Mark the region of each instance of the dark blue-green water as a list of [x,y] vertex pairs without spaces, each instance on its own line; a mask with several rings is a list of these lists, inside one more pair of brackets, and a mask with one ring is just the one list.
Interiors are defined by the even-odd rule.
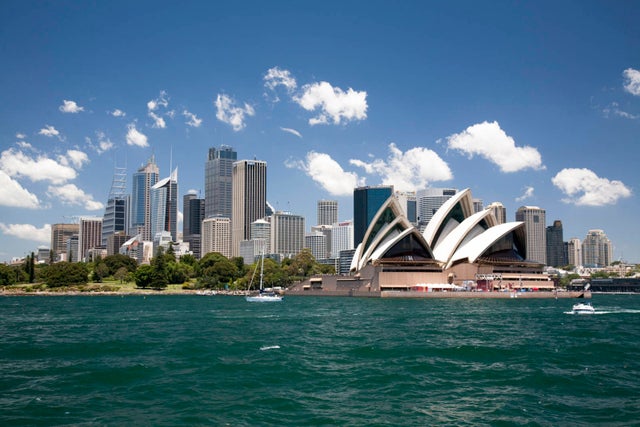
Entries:
[[638,425],[640,418],[640,296],[594,295],[596,315],[567,315],[575,300],[476,299],[400,300],[289,297],[282,303],[248,303],[239,297],[155,296],[0,297],[0,425],[167,425],[294,426],[347,425],[412,426],[435,425]]

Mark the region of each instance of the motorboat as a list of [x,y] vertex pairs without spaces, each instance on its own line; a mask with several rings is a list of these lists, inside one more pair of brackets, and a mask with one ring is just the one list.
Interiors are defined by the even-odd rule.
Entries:
[[593,306],[589,303],[579,303],[572,306],[572,313],[575,314],[591,314],[595,313],[595,310]]

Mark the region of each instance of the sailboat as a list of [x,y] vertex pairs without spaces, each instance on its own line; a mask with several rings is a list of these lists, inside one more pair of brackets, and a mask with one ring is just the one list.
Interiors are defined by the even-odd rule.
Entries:
[[[263,281],[264,259],[264,248],[261,254],[259,288],[259,293],[256,295],[248,295],[245,297],[246,301],[251,302],[279,302],[283,300],[283,297],[272,290],[265,290],[263,287]],[[251,288],[251,284],[255,275],[255,269],[254,274],[250,283],[249,288]],[[256,271],[258,266],[256,264]]]

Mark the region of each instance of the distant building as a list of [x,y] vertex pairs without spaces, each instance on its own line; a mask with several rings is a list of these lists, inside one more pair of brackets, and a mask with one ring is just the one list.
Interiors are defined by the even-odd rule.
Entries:
[[271,241],[271,223],[264,219],[258,219],[250,224],[250,240],[257,240],[261,242],[260,251],[264,250],[265,255],[271,253],[270,239]]
[[319,200],[317,203],[317,225],[330,225],[338,221],[338,202],[335,200]]
[[228,258],[231,258],[231,221],[229,218],[219,217],[205,218],[202,223],[202,244],[201,249],[203,258],[208,253],[217,252]]
[[417,224],[417,200],[415,192],[402,192],[398,191],[394,193],[399,203],[404,209],[407,218],[411,223]]
[[458,190],[454,188],[428,188],[426,189],[417,191],[416,195],[418,215],[418,225],[420,230],[424,230],[435,213],[444,203],[452,197],[457,194]]
[[325,251],[323,255],[318,259],[327,259],[332,258],[332,239],[333,225],[319,225],[311,227],[311,234],[321,233],[324,237],[324,247]]
[[503,224],[507,222],[507,218],[506,209],[501,202],[494,202],[493,203],[488,206],[488,207],[492,212],[494,216],[497,221],[497,224]]
[[137,172],[133,174],[131,202],[131,217],[130,215],[131,226],[130,235],[142,234],[142,239],[150,242],[152,238],[151,227],[151,188],[157,183],[159,175],[159,169],[155,162],[155,158],[153,155],[148,161],[146,165],[139,168]]
[[572,237],[567,243],[566,247],[567,245],[568,264],[575,266],[573,267],[578,267],[582,266],[582,246],[579,238]]
[[116,168],[105,210],[103,218],[102,237],[102,246],[107,247],[107,239],[115,233],[120,232],[128,233],[129,227],[129,202],[130,198],[126,191],[126,168]]
[[354,242],[356,246],[361,242],[368,228],[370,223],[380,207],[393,193],[393,186],[382,186],[368,187],[359,187],[354,189],[353,197],[354,221],[353,225],[354,229]]
[[474,213],[477,213],[483,210],[484,210],[483,201],[482,199],[473,198],[473,205]]
[[38,263],[49,263],[51,256],[51,252],[50,248],[44,247],[40,247],[38,248],[37,257]]
[[533,261],[546,264],[546,211],[536,206],[521,206],[516,213],[516,221],[520,221],[525,223],[526,239],[526,256],[527,260]]
[[258,238],[259,239],[246,240],[241,242],[240,247],[240,257],[242,257],[244,263],[248,265],[256,262],[263,253],[267,254],[266,248],[268,244],[268,241],[264,239]]
[[169,177],[163,179],[155,184],[151,189],[151,229],[154,239],[157,234],[165,231],[169,232],[173,241],[177,242],[177,220],[178,212],[177,208],[178,200],[178,192],[177,169],[175,169]]
[[589,230],[586,237],[582,242],[582,246],[583,266],[588,267],[604,267],[610,265],[613,260],[613,245],[606,235],[603,230],[595,229],[593,230]]
[[[65,254],[61,254],[59,261],[79,262],[79,245],[78,247],[79,235],[77,234],[68,238],[66,242],[66,250]],[[62,256],[62,255],[64,255],[64,260]]]
[[546,229],[546,247],[547,265],[555,267],[559,267],[566,266],[568,263],[567,251],[564,243],[562,222],[559,220],[555,220],[552,226],[548,226]]
[[232,178],[232,256],[239,256],[240,242],[244,240],[250,240],[250,226],[253,221],[265,217],[266,203],[267,175],[267,163],[263,161],[253,160],[242,160],[233,163]]
[[202,222],[205,218],[205,199],[199,199],[195,193],[188,193],[183,198],[183,241],[189,244],[189,248],[196,260],[201,258],[201,234]]
[[298,215],[287,212],[275,212],[270,218],[271,228],[271,240],[270,249],[272,254],[278,254],[283,258],[290,258],[298,254],[304,248],[305,224],[305,220],[303,216]]
[[331,258],[339,258],[341,252],[348,250],[354,249],[354,228],[353,221],[342,221],[334,224],[332,228],[331,239]]
[[53,257],[54,261],[58,261],[67,260],[66,255],[68,251],[67,246],[67,242],[73,235],[77,236],[79,232],[79,224],[65,224],[60,223],[51,225],[51,250],[53,253]]
[[230,218],[232,217],[232,181],[233,163],[237,161],[237,153],[232,147],[223,145],[218,148],[210,148],[208,154],[208,158],[205,164],[205,218],[216,216]]
[[80,219],[78,241],[78,261],[85,261],[89,250],[96,248],[102,248],[102,223],[103,219],[100,217],[81,217]]
[[121,246],[129,240],[131,236],[130,236],[123,231],[118,231],[108,236],[107,241],[106,247],[107,251],[107,256],[117,254],[121,251],[120,250]]
[[312,254],[316,260],[321,259],[327,258],[326,243],[326,236],[322,232],[318,231],[312,231],[311,234],[307,234],[305,237],[305,242],[304,247],[310,249]]

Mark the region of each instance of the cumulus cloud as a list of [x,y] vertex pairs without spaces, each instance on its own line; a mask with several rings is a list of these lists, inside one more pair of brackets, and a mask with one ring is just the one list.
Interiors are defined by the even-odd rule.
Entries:
[[25,141],[17,141],[16,144],[19,147],[25,149],[33,149],[33,146],[29,143]]
[[383,185],[393,185],[397,191],[414,191],[418,189],[427,187],[430,182],[451,180],[453,175],[448,165],[434,151],[421,147],[416,147],[403,152],[392,142],[389,146],[389,155],[386,160],[378,159],[368,162],[356,159],[349,160],[351,164],[363,168],[366,173],[381,176]]
[[136,127],[135,123],[131,123],[127,126],[128,130],[126,137],[127,144],[133,146],[145,147],[149,146],[147,136],[138,131]]
[[529,168],[537,170],[544,169],[541,156],[537,149],[529,146],[517,147],[513,138],[507,135],[500,127],[497,121],[491,122],[484,122],[470,126],[461,133],[454,134],[446,138],[448,148],[454,149],[466,154],[471,158],[476,154],[498,165],[501,171],[506,173],[515,172]]
[[164,119],[160,116],[159,116],[152,111],[149,111],[148,115],[154,120],[154,124],[151,126],[155,128],[159,128],[163,129],[166,128],[166,123]]
[[148,101],[147,106],[147,107],[149,111],[155,111],[161,106],[165,108],[168,107],[168,96],[166,91],[162,90],[158,98]]
[[91,147],[100,154],[101,154],[113,148],[114,144],[107,136],[104,132],[100,131],[96,131],[97,142],[97,146],[95,146],[91,143],[90,138],[88,141]]
[[42,228],[38,228],[30,224],[5,224],[0,222],[0,230],[6,235],[10,235],[22,239],[45,243],[51,242],[51,228],[50,224],[44,224]]
[[281,130],[285,132],[289,133],[298,137],[298,138],[302,138],[302,137],[301,133],[294,129],[290,128],[280,127]]
[[623,75],[625,80],[624,83],[624,89],[629,93],[636,96],[640,96],[640,70],[636,70],[631,68],[627,68],[629,69],[624,70]]
[[194,127],[200,127],[202,123],[202,119],[198,118],[194,113],[192,113],[185,109],[184,111],[183,109],[182,115],[186,117],[188,121],[184,122],[189,126]]
[[40,204],[37,196],[31,193],[20,185],[18,182],[14,180],[7,174],[4,171],[0,170],[0,206],[6,206],[10,207],[34,209],[38,208]]
[[569,197],[563,199],[564,202],[581,206],[602,206],[615,204],[619,199],[631,196],[631,190],[620,181],[615,180],[611,181],[605,178],[598,177],[593,171],[585,168],[566,168],[557,173],[552,179],[552,183]]
[[69,100],[63,100],[63,104],[59,107],[59,110],[64,113],[78,113],[82,111],[84,111],[84,107],[80,106],[78,106],[76,102]]
[[333,159],[328,154],[311,151],[306,156],[305,161],[296,161],[290,160],[285,163],[286,167],[291,168],[296,168],[302,170],[325,190],[332,195],[337,196],[347,196],[352,194],[355,187],[364,185],[365,180],[359,177],[356,173],[344,171],[342,167]]
[[621,110],[617,102],[613,102],[602,110],[605,117],[610,117],[608,116],[613,115],[629,119],[636,119],[640,118],[640,115],[635,115],[631,113]]
[[45,156],[39,156],[35,158],[28,156],[22,151],[12,148],[3,151],[0,157],[0,169],[11,177],[25,177],[34,182],[41,181],[49,181],[54,184],[61,184],[65,182],[76,178],[77,172],[71,167],[49,158]]
[[116,108],[116,109],[112,110],[114,111],[107,112],[111,115],[115,117],[125,117],[126,115],[126,113],[121,110]]
[[62,165],[67,166],[71,166],[77,169],[81,169],[85,163],[89,163],[89,159],[86,153],[78,150],[68,150],[66,155],[62,155],[58,156],[58,160]]
[[25,139],[26,137],[26,135],[22,133],[16,133],[16,138],[19,139]]
[[218,94],[215,101],[215,105],[217,110],[216,117],[221,121],[232,126],[234,131],[239,131],[245,127],[245,116],[253,116],[255,113],[254,109],[249,104],[245,103],[243,107],[236,106],[236,101],[227,95],[223,94]]
[[346,92],[338,87],[333,87],[329,82],[320,82],[302,86],[302,94],[293,98],[301,107],[308,111],[320,110],[318,115],[309,120],[309,125],[324,124],[339,124],[349,122],[353,120],[361,120],[366,119],[368,106],[366,99],[367,95],[366,91],[355,91],[350,87]]
[[46,125],[45,124],[45,128],[40,129],[39,134],[42,135],[49,137],[60,137],[60,133],[59,132],[54,126]]
[[527,185],[524,190],[523,194],[515,199],[516,202],[521,202],[531,198],[534,196],[534,187],[528,186]]
[[[285,86],[287,93],[291,94],[297,87],[297,83],[295,78],[291,74],[289,70],[281,69],[277,66],[268,70],[266,75],[264,77],[264,86],[271,91],[275,93],[276,88],[279,86]],[[278,102],[279,98],[275,94],[272,101]]]
[[49,186],[47,193],[50,197],[57,198],[62,204],[83,206],[87,210],[92,211],[104,209],[104,205],[100,202],[94,200],[92,195],[85,192],[74,184],[68,184],[60,186]]

